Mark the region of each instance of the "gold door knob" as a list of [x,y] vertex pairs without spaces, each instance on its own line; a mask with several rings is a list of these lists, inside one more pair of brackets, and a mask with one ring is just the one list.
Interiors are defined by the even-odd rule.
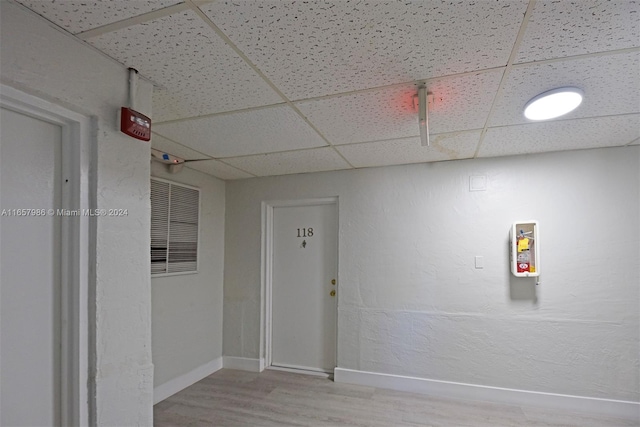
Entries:
[[330,292],[330,296],[334,297],[336,295],[336,291],[334,290],[333,290]]
[[334,279],[332,279],[331,282],[332,285],[335,285],[336,284],[336,280]]

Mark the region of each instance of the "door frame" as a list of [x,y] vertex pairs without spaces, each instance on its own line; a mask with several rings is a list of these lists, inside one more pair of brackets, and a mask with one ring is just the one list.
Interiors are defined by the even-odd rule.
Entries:
[[[61,342],[60,355],[60,405],[62,425],[88,425],[90,409],[89,361],[89,284],[91,271],[90,262],[96,254],[91,251],[91,229],[93,222],[91,217],[80,214],[76,216],[62,216],[61,222],[60,270],[61,274],[60,307]],[[61,193],[61,208],[81,212],[90,208],[92,199],[90,167],[94,153],[92,149],[92,122],[90,118],[53,103],[2,84],[0,88],[0,104],[3,108],[60,126],[62,130]]]
[[[322,198],[262,201],[262,229],[261,244],[262,248],[261,267],[261,302],[260,353],[259,370],[262,371],[266,368],[270,368],[282,370],[290,370],[286,368],[272,367],[272,293],[273,253],[273,213],[275,207],[304,207],[322,205],[335,205],[337,217],[337,240],[339,250],[339,197],[335,196]],[[337,366],[338,344],[338,315],[339,291],[336,300],[336,353],[335,358]],[[339,251],[336,258],[336,275],[339,276]],[[318,372],[305,370],[300,372],[325,375]]]

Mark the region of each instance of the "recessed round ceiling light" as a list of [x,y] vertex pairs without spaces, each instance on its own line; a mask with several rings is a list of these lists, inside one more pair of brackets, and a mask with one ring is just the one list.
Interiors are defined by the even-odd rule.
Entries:
[[551,90],[543,93],[535,97],[528,102],[525,107],[524,114],[527,119],[536,121],[552,119],[561,116],[570,112],[579,106],[582,101],[583,93],[580,89],[573,87],[564,87]]

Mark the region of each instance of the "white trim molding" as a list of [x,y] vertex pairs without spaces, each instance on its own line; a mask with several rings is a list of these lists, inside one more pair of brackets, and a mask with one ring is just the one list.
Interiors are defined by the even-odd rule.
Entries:
[[332,372],[328,372],[315,370],[311,370],[304,368],[285,367],[272,365],[265,368],[268,370],[280,371],[299,374],[315,376],[326,378],[332,378],[333,374]]
[[[318,205],[335,205],[338,215],[338,225],[339,223],[339,196],[305,199],[279,200],[263,201],[261,205],[261,302],[260,311],[260,355],[264,358],[263,369],[272,365],[272,292],[273,234],[273,212],[275,207],[317,206]],[[336,340],[338,336],[337,326],[338,328],[337,316],[336,318]],[[337,362],[338,346],[337,341],[335,359]],[[339,275],[339,265],[336,270]],[[339,264],[339,254],[337,258]]]
[[640,420],[640,402],[626,401],[558,394],[469,384],[444,381],[414,377],[377,373],[340,368],[336,368],[333,381],[416,393],[436,395],[440,397],[508,404],[539,407],[622,418],[636,421]]
[[198,367],[187,373],[166,382],[154,388],[154,397],[153,401],[154,405],[203,379],[219,370],[223,367],[223,357],[218,357],[218,358]]
[[[61,338],[60,365],[61,387],[61,425],[89,425],[92,413],[94,373],[90,361],[95,357],[94,349],[90,347],[90,314],[88,308],[91,304],[90,285],[92,278],[95,253],[95,244],[91,234],[96,219],[85,215],[65,217],[61,219],[61,305]],[[90,118],[59,105],[2,84],[0,88],[0,105],[4,108],[60,126],[62,130],[61,193],[61,208],[76,211],[85,211],[93,207],[95,180],[91,173],[91,163],[94,152],[93,126]]]
[[223,356],[223,368],[228,369],[242,370],[252,372],[262,372],[265,368],[265,362],[264,358],[257,359],[251,358],[236,357],[230,356]]

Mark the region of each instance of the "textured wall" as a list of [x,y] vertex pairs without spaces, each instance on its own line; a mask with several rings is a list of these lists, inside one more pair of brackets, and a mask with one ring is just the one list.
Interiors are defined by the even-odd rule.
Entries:
[[186,168],[177,174],[168,174],[164,165],[153,161],[151,170],[152,176],[199,188],[201,192],[199,250],[199,273],[182,275],[152,278],[152,343],[155,372],[154,377],[155,387],[197,368],[222,356],[224,236],[225,186],[224,182],[208,175]]
[[[120,208],[128,210],[128,217],[96,217],[95,276],[95,304],[90,307],[90,334],[95,340],[89,352],[95,363],[95,397],[91,398],[95,409],[95,422],[100,425],[152,425],[153,369],[151,358],[151,300],[149,262],[150,228],[149,174],[149,144],[134,140],[117,131],[115,126],[117,109],[127,102],[128,75],[126,68],[64,33],[38,16],[10,2],[2,1],[1,72],[2,82],[95,118],[95,160],[91,185],[94,189],[98,209]],[[141,79],[138,86],[138,110],[150,115],[152,86]]]
[[[640,244],[639,178],[640,146],[369,169],[227,182],[224,354],[232,356],[259,358],[261,201],[332,196],[340,197],[339,310],[338,367],[516,389],[639,401],[639,250]],[[534,279],[516,279],[509,273],[508,234],[512,222],[525,219],[540,220],[542,283],[537,288]],[[469,175],[486,175],[487,191],[469,192]],[[484,256],[485,269],[474,269],[475,255]]]

